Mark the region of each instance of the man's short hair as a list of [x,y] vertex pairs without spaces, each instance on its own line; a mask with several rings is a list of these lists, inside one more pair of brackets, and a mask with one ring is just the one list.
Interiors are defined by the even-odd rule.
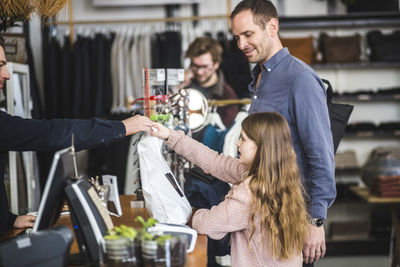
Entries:
[[5,38],[4,40],[3,36],[0,35],[0,46],[4,48],[2,49],[5,49]]
[[207,53],[211,53],[212,59],[214,63],[221,62],[222,60],[222,54],[223,50],[221,46],[218,41],[212,38],[208,37],[198,37],[190,44],[188,49],[186,52],[185,57],[193,58],[196,57],[200,56]]
[[243,0],[235,7],[230,16],[231,20],[238,14],[243,11],[249,10],[253,16],[254,23],[259,26],[263,29],[265,28],[269,20],[273,18],[278,19],[278,13],[275,6],[271,1],[267,0]]

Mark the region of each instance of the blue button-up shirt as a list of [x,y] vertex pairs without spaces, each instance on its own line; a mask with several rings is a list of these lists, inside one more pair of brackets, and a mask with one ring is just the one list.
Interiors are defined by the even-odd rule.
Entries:
[[249,87],[252,99],[249,113],[264,112],[268,111],[279,113],[285,117],[290,127],[292,140],[304,186],[309,195],[310,201],[308,206],[310,215],[315,218],[326,218],[327,209],[333,202],[336,196],[336,189],[334,177],[334,157],[333,142],[326,99],[326,91],[323,83],[312,68],[291,55],[287,48],[283,48],[264,64],[262,70],[262,75],[257,88],[255,88],[257,77],[261,70],[260,66],[257,64],[252,71],[252,81]]

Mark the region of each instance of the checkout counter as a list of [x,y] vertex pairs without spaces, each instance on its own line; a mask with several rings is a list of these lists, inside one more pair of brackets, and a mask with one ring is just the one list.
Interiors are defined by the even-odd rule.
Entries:
[[[131,202],[136,200],[136,196],[132,195],[120,195],[121,209],[122,207],[123,215],[120,217],[116,217],[112,216],[113,224],[117,226],[123,224],[137,228],[141,225],[133,220],[138,216],[142,216],[144,218],[148,218],[149,214],[147,210],[143,208],[131,208]],[[187,260],[186,267],[205,267],[207,264],[207,239],[206,235],[198,235],[198,236],[195,248],[193,252],[187,254]],[[72,230],[72,225],[71,220],[69,215],[61,215],[56,225],[63,225],[68,227]],[[79,250],[77,242],[75,236],[70,249],[70,254],[73,255],[79,254]],[[9,238],[17,235],[23,230],[17,229],[11,229],[4,238]],[[70,266],[76,266],[75,264]]]

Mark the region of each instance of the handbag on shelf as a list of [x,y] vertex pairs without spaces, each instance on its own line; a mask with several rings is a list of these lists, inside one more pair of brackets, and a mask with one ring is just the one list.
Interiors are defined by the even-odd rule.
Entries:
[[332,103],[333,92],[331,84],[328,80],[322,79],[322,80],[327,86],[327,103],[330,120],[332,134],[333,138],[334,148],[334,153],[336,153],[337,149],[342,138],[344,134],[349,119],[354,107],[353,105],[337,103]]
[[383,34],[380,30],[375,30],[367,33],[367,42],[370,49],[370,61],[375,62],[383,61],[386,62],[400,62],[400,31],[396,31],[390,34]]
[[3,37],[5,41],[5,46],[4,48],[6,57],[8,61],[13,62],[24,64],[26,64],[27,60],[26,44],[26,40],[24,35],[22,34],[2,34]]
[[386,0],[382,1],[370,0],[354,0],[350,1],[346,1],[350,3],[346,4],[348,14],[349,13],[371,12],[392,12],[390,11],[398,12],[399,10],[399,1],[397,0]]
[[319,47],[321,54],[322,52],[323,63],[353,63],[360,62],[361,58],[361,38],[360,34],[356,34],[351,36],[330,36],[325,33],[320,33]]
[[292,38],[280,38],[281,41],[283,46],[288,48],[291,54],[292,55],[298,58],[307,64],[310,65],[314,62],[315,55],[314,46],[313,44],[314,40],[312,36],[308,36],[310,37]]

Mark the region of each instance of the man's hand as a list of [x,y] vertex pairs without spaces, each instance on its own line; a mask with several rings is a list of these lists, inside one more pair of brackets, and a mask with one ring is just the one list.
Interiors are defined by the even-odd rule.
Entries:
[[321,257],[322,259],[325,255],[326,249],[325,238],[325,234],[323,226],[319,227],[310,224],[309,226],[308,235],[306,239],[306,241],[303,248],[303,258],[305,263],[308,264],[315,262],[317,262]]
[[149,132],[151,131],[151,127],[153,123],[150,119],[144,116],[138,115],[134,116],[122,121],[125,127],[126,131],[126,136],[127,136],[143,131]]
[[20,215],[22,216],[17,216],[17,217],[13,225],[14,228],[32,228],[36,219],[36,217],[31,215]]

